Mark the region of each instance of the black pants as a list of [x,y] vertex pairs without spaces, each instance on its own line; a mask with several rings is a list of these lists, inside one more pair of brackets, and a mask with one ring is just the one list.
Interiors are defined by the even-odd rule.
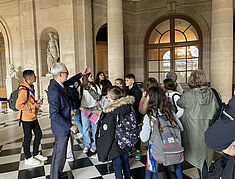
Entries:
[[57,179],[61,177],[62,175],[63,169],[65,164],[66,158],[67,149],[68,141],[70,134],[66,135],[68,136],[61,137],[55,136],[55,140],[54,149],[52,156],[51,166],[50,171],[50,179]]
[[35,135],[33,146],[33,156],[34,156],[38,155],[39,151],[39,146],[42,136],[42,132],[37,119],[33,121],[22,121],[23,126],[24,138],[23,146],[24,150],[25,158],[27,159],[31,158],[30,147],[30,145],[32,137],[32,129]]

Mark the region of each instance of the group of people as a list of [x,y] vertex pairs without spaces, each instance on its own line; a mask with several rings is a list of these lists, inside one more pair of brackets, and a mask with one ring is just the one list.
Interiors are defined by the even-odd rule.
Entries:
[[[82,72],[68,79],[69,72],[65,64],[59,62],[53,64],[51,68],[51,73],[53,77],[50,82],[48,89],[48,99],[51,124],[51,128],[55,136],[54,148],[51,165],[50,178],[55,179],[63,177],[62,173],[66,159],[73,162],[74,158],[72,153],[71,132],[76,133],[79,139],[82,139],[84,153],[91,152],[95,155],[97,151],[99,161],[107,161],[112,160],[116,178],[130,178],[129,156],[132,155],[132,147],[121,148],[121,142],[117,140],[117,135],[118,121],[122,119],[122,116],[131,116],[132,112],[137,126],[142,126],[139,134],[141,138],[134,144],[135,152],[135,160],[141,160],[141,142],[148,142],[148,148],[151,149],[152,135],[156,130],[162,131],[160,119],[161,118],[168,122],[173,128],[177,128],[181,131],[184,159],[197,168],[200,178],[202,177],[202,170],[206,164],[209,168],[213,159],[213,150],[219,149],[209,144],[207,145],[213,149],[208,148],[205,142],[205,131],[209,128],[209,124],[219,107],[219,105],[214,93],[207,84],[205,73],[201,70],[196,70],[191,73],[188,82],[189,90],[184,92],[177,80],[177,75],[173,72],[168,73],[165,80],[160,84],[154,77],[147,80],[146,87],[142,92],[135,81],[135,75],[131,74],[126,75],[124,79],[120,78],[116,79],[114,85],[106,78],[104,72],[99,72],[94,80],[89,67]],[[42,134],[37,118],[38,110],[44,101],[35,99],[33,83],[37,80],[33,70],[26,70],[22,73],[25,80],[20,86],[16,106],[20,111],[19,116],[23,122],[25,163],[28,164],[37,165],[41,162],[48,159],[40,154],[38,150]],[[165,166],[163,162],[155,160],[151,165],[147,159],[146,168],[146,179],[159,178],[157,179],[173,178],[182,179],[183,177],[181,162]],[[227,155],[234,156],[235,146],[234,139],[230,133],[230,138],[226,142],[225,148],[220,147],[219,150],[223,150]],[[30,144],[32,137],[32,129],[35,135],[33,151],[33,158],[30,153]],[[75,124],[72,123],[72,111],[74,111],[74,120]],[[148,155],[152,155],[150,149]],[[102,150],[99,150],[101,145]]]

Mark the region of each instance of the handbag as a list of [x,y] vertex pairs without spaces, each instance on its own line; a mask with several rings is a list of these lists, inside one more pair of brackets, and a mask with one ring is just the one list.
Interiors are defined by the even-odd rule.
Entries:
[[97,124],[97,122],[98,122],[102,111],[98,110],[94,110],[92,111],[88,109],[85,109],[84,114],[83,113],[84,117],[85,117],[95,124]]

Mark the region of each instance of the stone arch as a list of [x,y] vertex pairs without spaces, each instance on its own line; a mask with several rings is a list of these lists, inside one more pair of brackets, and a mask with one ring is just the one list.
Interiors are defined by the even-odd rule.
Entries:
[[174,15],[178,15],[185,16],[191,19],[197,24],[200,29],[202,34],[203,44],[202,43],[203,49],[202,48],[203,54],[202,53],[203,62],[203,69],[206,73],[207,78],[210,79],[210,65],[209,67],[210,61],[210,32],[209,27],[207,23],[203,17],[200,14],[193,10],[179,7],[178,6],[174,12],[166,10],[161,10],[157,12],[150,15],[146,19],[148,20],[140,27],[142,27],[136,37],[137,37],[136,41],[138,45],[138,55],[144,55],[145,59],[143,63],[145,64],[146,56],[145,53],[145,44],[147,36],[148,38],[148,33],[153,24],[159,19],[169,16]]
[[0,31],[2,34],[4,39],[5,47],[5,52],[6,64],[9,65],[7,64],[12,64],[13,62],[11,56],[12,58],[12,51],[11,46],[12,48],[11,43],[12,45],[11,40],[11,38],[9,29],[6,23],[2,17],[0,15]]
[[93,52],[94,56],[94,59],[93,57],[94,61],[94,64],[95,68],[94,73],[97,73],[97,60],[96,45],[96,37],[98,33],[98,32],[103,25],[107,24],[107,17],[101,17],[93,26],[93,47],[94,51],[93,49],[94,53]]
[[40,39],[40,44],[39,48],[40,56],[40,68],[41,76],[45,76],[46,75],[48,71],[47,62],[47,44],[49,40],[48,32],[49,34],[49,32],[53,32],[54,33],[56,38],[57,38],[59,47],[60,48],[59,40],[59,36],[58,31],[54,28],[52,27],[48,27],[46,28],[41,32]]

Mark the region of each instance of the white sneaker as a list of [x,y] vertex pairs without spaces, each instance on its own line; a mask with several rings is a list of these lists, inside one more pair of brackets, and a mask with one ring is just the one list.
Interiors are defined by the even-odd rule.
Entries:
[[88,151],[89,150],[88,147],[86,147],[82,150],[84,151],[82,152],[86,154]]
[[36,159],[41,161],[45,161],[49,158],[43,156],[39,154],[38,155],[33,157]]
[[72,156],[65,159],[67,160],[65,161],[72,162],[74,161],[74,157]]
[[93,154],[96,150],[96,148],[91,148],[90,150]]
[[81,133],[77,133],[78,139],[82,139],[83,138],[83,134]]
[[38,160],[32,157],[28,159],[25,159],[25,164],[30,165],[40,165],[41,162]]

